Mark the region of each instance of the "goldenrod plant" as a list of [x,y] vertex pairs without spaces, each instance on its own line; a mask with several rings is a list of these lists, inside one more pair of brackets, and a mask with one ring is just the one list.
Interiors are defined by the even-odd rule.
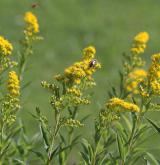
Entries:
[[109,165],[113,164],[122,165],[131,165],[148,163],[151,164],[159,164],[158,160],[151,151],[152,150],[143,147],[146,141],[151,140],[151,137],[155,134],[152,129],[151,125],[159,132],[159,127],[151,120],[147,118],[147,113],[151,111],[155,111],[159,104],[155,98],[159,95],[159,66],[160,68],[159,59],[159,54],[152,55],[152,62],[150,67],[147,72],[143,68],[145,62],[142,60],[141,55],[144,51],[147,43],[149,39],[149,34],[146,32],[142,32],[135,36],[134,40],[133,45],[129,54],[124,54],[124,67],[123,71],[120,71],[120,85],[118,88],[112,87],[112,89],[109,93],[109,99],[106,103],[104,107],[100,110],[99,115],[95,122],[95,132],[93,137],[94,141],[91,143],[85,138],[82,144],[83,149],[80,153],[82,157],[82,164],[91,165]]
[[22,48],[21,47],[21,51],[19,53],[19,65],[18,69],[19,69],[20,80],[24,79],[23,78],[24,72],[25,72],[27,63],[30,58],[29,58],[33,53],[33,45],[36,41],[41,40],[43,39],[41,38],[43,37],[39,36],[40,29],[39,31],[39,26],[37,17],[30,11],[29,11],[24,14],[25,27],[23,33],[24,33],[24,37],[21,41],[20,43]]
[[[29,150],[31,150],[33,143],[31,145],[31,140],[29,140],[24,132],[24,127],[22,122],[18,122],[17,117],[17,112],[22,109],[20,97],[21,97],[21,82],[25,68],[27,56],[32,53],[32,43],[39,38],[36,35],[39,31],[38,23],[36,17],[30,12],[25,13],[25,18],[26,26],[24,32],[23,49],[19,63],[14,61],[11,59],[13,51],[13,45],[7,40],[4,37],[0,36],[0,67],[1,85],[0,108],[0,165],[13,164],[25,164],[28,159]],[[8,80],[4,77],[8,74]],[[17,71],[15,70],[19,70],[19,74]]]
[[16,72],[12,70],[13,71],[8,71],[8,69],[12,69],[17,63],[12,61],[9,56],[12,54],[13,47],[11,43],[7,40],[3,38],[5,37],[0,36],[0,53],[1,65],[0,63],[1,72],[0,74],[2,79],[4,72],[8,72],[8,80],[4,79],[0,81],[2,81],[1,86],[4,84],[4,92],[3,90],[1,91],[0,106],[0,164],[4,164],[4,162],[9,162],[10,158],[10,156],[14,154],[15,149],[12,145],[12,140],[19,130],[21,126],[16,126],[15,124],[16,118],[16,114],[17,112],[20,108],[19,98],[20,94],[20,84],[19,79]]
[[[49,123],[46,117],[41,114],[40,108],[37,108],[37,115],[34,117],[40,122],[40,128],[42,135],[44,143],[44,149],[47,154],[40,153],[37,151],[35,152],[41,159],[43,163],[48,165],[55,164],[66,164],[69,154],[73,147],[78,141],[80,135],[75,135],[74,130],[84,126],[82,121],[85,119],[80,119],[78,114],[82,111],[82,105],[86,105],[90,104],[90,97],[87,93],[87,89],[92,87],[96,85],[96,84],[92,76],[95,71],[101,67],[100,63],[95,59],[95,55],[96,51],[93,46],[89,46],[83,50],[83,55],[80,61],[76,62],[72,65],[65,69],[64,73],[54,76],[54,81],[50,82],[42,81],[41,85],[51,93],[50,101],[51,109],[54,114],[54,125]],[[64,129],[65,126],[66,132]]]
[[[35,113],[28,114],[37,124],[39,128],[32,137],[28,136],[26,132],[26,128],[18,112],[24,110],[23,101],[23,90],[29,83],[25,83],[25,72],[27,67],[28,61],[33,53],[33,46],[36,41],[41,40],[39,24],[36,15],[29,11],[25,13],[24,18],[25,26],[23,32],[23,38],[20,43],[21,47],[19,54],[18,62],[13,60],[13,45],[6,39],[0,35],[0,82],[1,86],[0,95],[0,165],[29,165],[35,164],[42,165],[65,165],[69,164],[88,165],[136,165],[147,164],[160,165],[159,157],[152,151],[152,136],[160,133],[160,126],[152,119],[150,115],[154,111],[158,111],[160,107],[159,101],[160,91],[160,53],[156,53],[151,56],[151,63],[148,70],[142,55],[145,53],[150,36],[147,32],[141,32],[136,35],[133,40],[129,51],[123,54],[123,59],[122,68],[119,72],[120,79],[117,88],[112,85],[104,104],[100,109],[97,116],[94,121],[86,115],[83,109],[89,107],[88,105],[92,103],[92,96],[90,92],[96,84],[93,75],[102,66],[96,58],[96,50],[94,46],[89,46],[83,49],[81,58],[77,61],[68,67],[60,74],[54,75],[50,81],[42,81],[41,85],[49,94],[49,98],[45,98],[49,103],[49,109],[44,111],[40,105],[37,105]],[[81,129],[86,127],[88,122],[93,125],[94,129],[84,136]],[[78,145],[78,150],[76,162],[72,162],[71,158]],[[48,119],[48,113],[52,120]]]

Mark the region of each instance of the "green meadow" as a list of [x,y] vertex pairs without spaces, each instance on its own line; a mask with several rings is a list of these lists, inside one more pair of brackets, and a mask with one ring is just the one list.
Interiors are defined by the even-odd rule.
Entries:
[[[46,80],[50,81],[53,80],[53,76],[58,73],[62,73],[65,68],[81,57],[83,48],[89,45],[92,45],[96,47],[96,57],[103,67],[98,71],[94,75],[97,86],[91,90],[92,100],[92,105],[86,107],[81,111],[82,116],[87,114],[91,114],[92,121],[94,121],[94,116],[105,103],[108,97],[108,90],[114,85],[118,84],[119,82],[118,72],[122,65],[122,56],[123,52],[129,52],[133,38],[138,32],[147,31],[150,35],[150,40],[144,55],[143,56],[147,61],[147,67],[150,63],[150,56],[154,53],[160,52],[160,0],[76,0],[0,0],[0,35],[4,36],[13,43],[14,49],[13,55],[18,59],[19,42],[22,37],[24,24],[23,21],[23,16],[26,11],[31,11],[37,15],[39,22],[41,35],[44,39],[36,44],[34,48],[35,54],[29,58],[28,68],[25,74],[24,84],[30,82],[31,82],[30,86],[23,90],[23,94],[22,103],[24,108],[19,114],[26,126],[29,136],[32,136],[38,127],[38,125],[32,118],[29,112],[35,113],[35,109],[38,105],[43,112],[43,113],[48,114],[49,121],[54,121],[50,113],[51,109],[49,105],[49,95],[41,86],[41,81]],[[91,135],[93,133],[88,131],[94,126],[91,123],[81,130]],[[158,121],[159,119],[159,112],[153,112],[151,118]],[[159,139],[158,137],[153,137],[155,149],[155,154]],[[31,7],[33,3],[37,3],[39,5],[34,9]]]

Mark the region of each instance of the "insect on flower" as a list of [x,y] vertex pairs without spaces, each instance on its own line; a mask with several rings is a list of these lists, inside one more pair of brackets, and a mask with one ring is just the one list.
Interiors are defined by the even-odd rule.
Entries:
[[90,61],[89,66],[89,67],[93,67],[97,64],[97,60],[95,59],[94,59]]
[[38,7],[40,5],[37,3],[33,3],[31,6],[33,9]]

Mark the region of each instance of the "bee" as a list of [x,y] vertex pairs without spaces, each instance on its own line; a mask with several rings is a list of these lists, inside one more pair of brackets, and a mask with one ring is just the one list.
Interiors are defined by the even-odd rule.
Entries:
[[40,5],[37,3],[33,3],[31,6],[33,9],[38,7]]
[[90,61],[89,65],[90,69],[91,67],[95,67],[97,63],[97,61],[98,60],[94,59]]

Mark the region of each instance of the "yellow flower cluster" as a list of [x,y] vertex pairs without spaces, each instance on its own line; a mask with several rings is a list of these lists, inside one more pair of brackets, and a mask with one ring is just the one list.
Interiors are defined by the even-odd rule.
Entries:
[[69,98],[69,102],[76,106],[79,105],[86,105],[90,104],[90,101],[86,98],[84,98],[76,96],[72,96],[70,97]]
[[94,59],[96,51],[94,47],[93,46],[89,46],[83,50],[83,57],[81,61],[75,63],[71,66],[65,69],[64,74],[63,76],[59,75],[58,74],[55,78],[58,80],[65,80],[67,82],[73,83],[80,84],[82,80],[92,80],[92,75],[97,69],[101,68],[100,62],[99,64],[95,59]]
[[79,96],[83,95],[82,94],[81,90],[76,87],[73,86],[73,87],[67,89],[67,93],[74,95],[79,97]]
[[130,92],[134,93],[135,94],[139,93],[138,90],[138,84],[144,80],[144,78],[148,77],[147,76],[147,72],[145,70],[141,69],[137,69],[135,70],[130,73],[129,74],[126,81],[126,89]]
[[33,36],[31,35],[35,34],[39,32],[39,26],[37,18],[32,12],[26,12],[24,17],[25,23],[26,21],[27,26],[25,30],[26,31],[24,31],[27,36]]
[[80,122],[80,121],[72,119],[66,119],[64,122],[65,127],[66,126],[77,127],[78,128],[79,127],[83,127],[85,125]]
[[10,71],[9,74],[8,85],[8,89],[10,96],[15,97],[19,96],[20,94],[20,85],[18,77],[15,71]]
[[5,39],[1,36],[0,37],[0,55],[6,55],[4,56],[9,55],[11,54],[13,49],[12,45],[9,41]]
[[99,115],[100,119],[103,124],[105,123],[108,124],[109,123],[120,119],[120,117],[116,114],[115,113],[104,110],[102,110]]
[[84,59],[89,60],[93,59],[96,53],[96,49],[92,46],[91,46],[84,48],[83,52],[84,58]]
[[106,108],[112,109],[116,108],[119,109],[117,110],[122,109],[133,112],[139,112],[140,110],[138,106],[132,103],[124,101],[124,100],[117,98],[113,98],[109,100],[106,105],[108,107]]
[[146,43],[148,42],[149,38],[149,34],[146,32],[141,32],[135,36],[133,45],[131,49],[131,53],[135,55],[137,55],[143,53],[144,53],[144,51],[146,47]]
[[153,93],[158,94],[160,94],[160,53],[152,55],[151,60],[152,58],[152,62],[148,72],[148,77],[149,83],[152,89]]

